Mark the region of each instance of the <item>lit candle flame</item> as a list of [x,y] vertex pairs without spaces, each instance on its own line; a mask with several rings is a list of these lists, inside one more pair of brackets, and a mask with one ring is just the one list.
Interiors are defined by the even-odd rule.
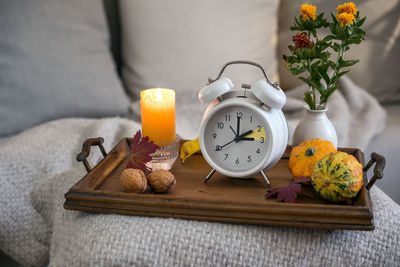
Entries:
[[148,136],[150,140],[155,142],[157,144],[167,143],[173,141],[175,138],[175,91],[170,89],[158,88],[151,89],[148,89],[141,92],[141,98],[140,102],[141,108],[141,115],[143,136]]

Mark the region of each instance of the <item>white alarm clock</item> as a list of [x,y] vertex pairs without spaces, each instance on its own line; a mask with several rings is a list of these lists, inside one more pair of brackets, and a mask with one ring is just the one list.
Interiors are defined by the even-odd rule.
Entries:
[[[270,182],[263,172],[272,168],[279,160],[285,151],[288,140],[288,129],[286,120],[281,110],[287,100],[285,94],[276,83],[271,83],[262,67],[257,63],[246,61],[233,61],[225,64],[215,80],[210,79],[208,85],[199,91],[199,100],[203,103],[211,102],[203,116],[200,128],[199,138],[200,148],[205,159],[213,169],[206,178],[206,183],[216,171],[229,177],[246,178],[259,174],[270,188]],[[235,89],[231,79],[221,76],[227,66],[233,64],[250,64],[261,69],[266,80],[258,80],[249,85],[245,84],[239,89]]]

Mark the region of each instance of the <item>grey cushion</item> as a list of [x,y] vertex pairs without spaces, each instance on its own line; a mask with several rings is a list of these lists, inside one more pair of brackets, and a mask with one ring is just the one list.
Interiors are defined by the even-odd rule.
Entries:
[[0,1],[0,26],[2,30],[0,42],[0,136],[14,133],[45,121],[65,117],[96,117],[122,115],[126,113],[128,101],[117,75],[108,47],[109,37],[101,0],[80,1],[76,0],[69,1],[55,0],[57,1],[41,0],[35,1],[17,0],[15,1]]
[[[193,125],[192,121],[196,121],[198,126],[205,107],[199,104],[197,97],[198,90],[206,85],[209,77],[215,78],[224,63],[232,60],[243,59],[254,61],[262,65],[266,70],[271,80],[275,81],[278,77],[276,70],[277,64],[276,50],[277,30],[277,10],[279,1],[271,0],[242,1],[222,0],[218,1],[206,0],[139,1],[121,0],[119,5],[122,27],[122,51],[123,57],[122,76],[128,92],[134,101],[131,110],[133,119],[140,119],[140,109],[139,105],[140,91],[147,88],[162,87],[171,88],[176,91],[176,128],[178,133],[189,133],[186,138],[195,138],[198,133],[198,128],[192,129],[188,132],[186,125]],[[248,83],[263,78],[262,73],[255,67],[237,66],[228,67],[224,75],[231,78],[237,89],[243,83]]]

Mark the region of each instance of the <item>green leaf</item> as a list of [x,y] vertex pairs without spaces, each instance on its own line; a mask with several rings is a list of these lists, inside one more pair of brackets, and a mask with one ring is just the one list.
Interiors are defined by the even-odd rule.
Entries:
[[348,40],[344,41],[344,45],[356,44],[360,44],[361,42],[361,38],[349,38],[351,39],[346,39]]
[[329,47],[330,47],[331,43],[323,41],[323,40],[316,42],[315,45],[318,49],[320,51],[322,51]]
[[330,56],[330,53],[328,52],[322,52],[321,54],[320,52],[319,59],[320,57],[321,61],[325,61],[324,62],[328,60]]
[[332,43],[334,44],[330,47],[336,52],[340,52],[339,51],[341,47],[341,45],[337,43]]
[[331,13],[332,20],[336,25],[338,22],[337,20],[336,17],[332,11]]
[[317,56],[317,54],[316,47],[314,46],[309,50],[310,52],[309,58],[312,59],[316,58]]
[[337,74],[336,76],[332,77],[331,84],[335,84],[337,81],[339,77],[338,76]]
[[325,93],[325,89],[321,83],[320,83],[318,79],[318,81],[314,80],[310,80],[310,82],[312,85],[312,86],[316,88],[321,95],[323,95]]
[[351,66],[359,62],[358,58],[357,60],[344,60],[341,58],[339,58],[339,67],[342,68]]
[[336,34],[338,38],[338,39],[343,40],[346,38],[346,34],[343,28],[344,27],[341,27],[338,23],[335,28]]
[[360,39],[361,37],[362,39],[363,35],[365,35],[365,31],[359,28],[355,28],[354,32],[355,32]]
[[299,21],[297,17],[294,17],[296,27],[297,26],[299,25]]
[[309,80],[310,79],[308,79],[304,77],[300,77],[302,76],[298,77],[296,77],[308,85],[311,86],[311,84]]
[[347,25],[349,26],[345,27],[345,33],[349,36],[351,36],[353,34],[353,30],[351,25]]
[[323,26],[325,28],[330,26],[330,24],[326,19],[322,19],[320,24],[322,28]]
[[296,49],[296,47],[292,45],[289,45],[288,48],[290,51],[291,53],[292,51],[292,55]]
[[323,42],[328,42],[337,38],[333,35],[329,35],[325,37],[322,41]]
[[339,86],[340,85],[335,84],[335,85],[327,89],[325,94],[321,97],[321,103],[325,103],[327,102],[329,98]]
[[351,71],[349,70],[348,70],[338,73],[337,77],[339,78],[344,75],[348,73],[349,72]]
[[311,57],[311,49],[307,48],[300,48],[301,52],[303,55],[305,59],[310,59]]
[[329,84],[330,79],[328,75],[327,74],[327,70],[329,66],[328,64],[324,64],[324,65],[319,66],[317,70],[316,68],[316,73],[324,80],[326,84]]
[[340,77],[348,73],[350,70],[348,70],[338,73],[334,78],[333,76],[331,83],[334,84],[335,84]]
[[312,58],[312,51],[313,47],[311,48],[297,48],[291,52],[294,54],[294,55],[303,60],[307,60]]
[[294,56],[286,56],[285,61],[290,64],[299,63],[301,60]]
[[330,60],[326,63],[332,68],[330,69],[335,69],[336,67],[336,63],[333,61]]
[[313,109],[311,110],[315,109],[314,101],[313,100],[312,91],[306,91],[304,94],[304,101],[309,105],[310,109]]
[[358,21],[356,25],[359,27],[361,27],[364,23],[366,19],[366,17],[362,18],[362,19]]
[[317,34],[315,29],[312,29],[311,32],[314,37],[317,37]]
[[299,67],[291,68],[289,69],[290,73],[295,76],[296,76],[306,71],[306,69],[307,68],[303,67],[297,66]]

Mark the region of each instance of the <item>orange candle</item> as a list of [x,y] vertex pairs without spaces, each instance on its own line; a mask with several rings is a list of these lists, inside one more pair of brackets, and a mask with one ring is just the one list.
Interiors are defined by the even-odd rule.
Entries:
[[148,136],[150,140],[159,145],[167,144],[175,139],[175,91],[171,89],[157,88],[141,91],[141,98],[140,102],[141,110],[141,119],[143,136]]

